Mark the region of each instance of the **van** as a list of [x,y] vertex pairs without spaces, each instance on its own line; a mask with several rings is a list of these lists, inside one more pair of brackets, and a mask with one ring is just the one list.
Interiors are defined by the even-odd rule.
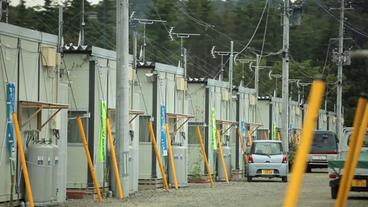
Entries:
[[338,155],[338,142],[337,136],[334,132],[328,131],[322,131],[316,130],[315,133],[312,146],[311,151],[308,158],[307,172],[311,172],[312,168],[327,168],[328,166],[328,161],[337,159]]

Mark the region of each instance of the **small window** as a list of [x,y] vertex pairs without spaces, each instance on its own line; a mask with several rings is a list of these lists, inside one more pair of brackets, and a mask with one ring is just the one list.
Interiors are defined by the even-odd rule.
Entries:
[[[188,128],[188,138],[189,136],[188,143],[191,144],[199,144],[199,140],[197,132],[197,126],[195,125],[189,125]],[[201,129],[202,135],[203,138],[203,129]]]
[[[82,140],[79,127],[77,121],[76,117],[85,115],[88,112],[84,111],[69,111],[68,116],[69,116],[68,127],[68,143],[82,143]],[[84,129],[87,137],[88,137],[88,118],[84,118],[86,119],[82,119]]]

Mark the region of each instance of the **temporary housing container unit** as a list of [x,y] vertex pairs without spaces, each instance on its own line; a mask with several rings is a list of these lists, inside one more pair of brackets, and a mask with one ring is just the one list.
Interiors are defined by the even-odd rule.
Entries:
[[254,139],[269,139],[272,130],[272,126],[273,120],[277,120],[277,116],[274,117],[272,112],[273,110],[273,106],[271,97],[267,96],[260,96],[259,98],[258,96],[258,101],[256,107],[256,122],[260,124],[260,125],[255,132],[253,136]]
[[[68,154],[67,187],[73,189],[83,189],[93,186],[92,177],[88,168],[88,164],[79,129],[75,119],[78,116],[82,117],[84,127],[88,140],[89,149],[99,182],[101,187],[107,187],[109,184],[105,176],[108,168],[112,175],[112,166],[109,166],[111,157],[107,147],[109,147],[107,134],[101,134],[101,128],[106,126],[101,121],[103,116],[107,115],[110,119],[113,135],[115,131],[115,115],[116,93],[116,53],[113,51],[91,46],[63,46],[63,63],[62,68],[68,72],[70,82],[69,95],[70,111],[69,109]],[[138,119],[133,119],[136,113],[131,116],[130,129],[130,133],[131,137],[129,146],[130,146],[129,162],[128,166],[130,178],[129,191],[133,192],[137,191],[138,184],[137,176],[135,176],[138,172],[138,155],[137,151],[138,145],[138,126]],[[130,83],[133,83],[132,74],[136,73],[130,71]],[[132,101],[130,103],[131,107],[136,102]],[[131,100],[135,100],[136,96],[132,96]],[[105,141],[102,140],[105,135]]]
[[328,122],[328,130],[336,133],[337,131],[337,124],[336,113],[334,112],[330,112],[332,111],[328,112],[328,118],[327,116]]
[[[11,25],[9,24],[0,23],[0,88],[4,89],[0,94],[0,114],[4,116],[0,121],[0,134],[5,135],[7,130],[6,117],[7,111],[6,100],[7,98],[6,83],[14,83],[16,89],[15,100],[16,111],[18,111],[19,121],[25,148],[27,154],[34,154],[37,158],[37,164],[29,160],[29,173],[31,180],[34,198],[37,205],[65,202],[66,196],[65,186],[66,184],[66,158],[67,110],[62,110],[67,108],[68,97],[66,96],[67,90],[67,84],[64,78],[66,74],[59,70],[59,63],[60,59],[57,50],[57,36]],[[0,202],[6,201],[10,200],[11,184],[10,165],[8,149],[8,141],[6,137],[3,137],[1,142],[0,151],[0,175],[3,177],[0,180]],[[48,141],[48,148],[52,149],[49,159],[42,155],[37,150],[33,150],[34,143],[37,143],[40,139]],[[37,169],[48,167],[48,174],[51,178],[47,184],[48,193],[42,188],[43,184],[40,180],[40,176],[37,172]],[[21,173],[20,160],[15,170],[16,180],[22,178]],[[16,188],[14,198],[24,197],[22,193],[21,185]],[[13,185],[19,185],[18,181]],[[27,159],[33,159],[28,156]]]
[[[204,140],[205,148],[211,169],[211,172],[218,173],[219,179],[223,179],[223,172],[221,162],[216,162],[217,152],[217,142],[216,129],[220,130],[222,135],[221,137],[228,173],[230,175],[231,156],[230,143],[230,129],[236,125],[236,122],[230,120],[229,106],[230,102],[231,94],[229,91],[229,83],[222,81],[210,79],[189,79],[188,88],[188,93],[190,104],[189,109],[191,114],[196,116],[190,124],[189,151],[189,169],[191,175],[204,175],[205,172],[203,160],[196,130],[196,126],[201,126],[201,130]],[[217,163],[218,169],[215,168],[216,164]]]
[[[248,129],[251,133],[258,125],[255,120],[256,112],[255,110],[256,106],[256,93],[255,89],[245,88],[242,84],[234,91],[236,94],[236,119],[235,119],[238,123],[237,127],[239,127],[245,145],[247,144],[248,136]],[[234,155],[232,158],[232,167],[236,169],[240,170],[244,169],[244,162],[245,162],[241,145],[238,132],[235,130],[234,139],[232,143],[232,155]]]
[[[142,99],[140,108],[144,109],[146,115],[140,117],[139,160],[139,178],[141,184],[153,184],[157,183],[157,179],[162,179],[162,177],[154,150],[148,126],[149,120],[153,120],[153,126],[159,150],[164,162],[166,170],[172,173],[169,162],[165,124],[168,123],[169,125],[179,186],[183,186],[187,185],[187,177],[188,171],[187,167],[188,141],[188,131],[187,122],[190,117],[187,112],[188,105],[185,94],[187,89],[187,85],[184,79],[184,72],[183,68],[159,63],[147,63],[137,65],[137,74],[138,86],[134,88],[141,93]],[[173,176],[169,176],[171,184],[173,184]]]
[[303,120],[303,110],[300,106],[298,102],[294,101],[290,101],[290,108],[289,113],[290,119],[289,126],[289,138],[293,138],[295,139],[300,137],[302,128]]
[[321,110],[320,109],[319,114],[317,129],[320,130],[328,130],[328,121],[327,117],[328,113],[326,110]]

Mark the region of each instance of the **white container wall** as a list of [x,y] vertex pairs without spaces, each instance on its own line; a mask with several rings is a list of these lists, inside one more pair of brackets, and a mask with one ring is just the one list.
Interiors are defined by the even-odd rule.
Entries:
[[[187,85],[184,79],[184,72],[182,68],[159,63],[154,64],[138,65],[137,70],[137,85],[134,90],[141,94],[142,100],[139,107],[144,110],[145,116],[140,116],[140,131],[139,152],[140,156],[139,165],[139,178],[143,183],[151,179],[162,178],[158,163],[154,153],[150,135],[148,129],[148,121],[152,115],[153,121],[153,125],[157,141],[164,163],[166,171],[169,172],[171,168],[168,161],[168,155],[164,155],[164,150],[162,147],[162,141],[161,130],[165,130],[165,126],[161,124],[164,122],[169,124],[175,162],[181,172],[178,178],[180,187],[187,185],[187,179],[188,169],[185,169],[187,165],[188,127],[186,123],[188,113],[187,109],[188,105],[185,94]],[[162,117],[162,110],[166,110],[166,117]],[[172,178],[169,177],[172,184]]]
[[[48,163],[52,172],[57,171],[57,173],[52,173],[52,181],[48,185],[51,194],[47,195],[40,191],[43,195],[34,195],[41,200],[35,200],[36,203],[41,204],[45,202],[60,203],[65,202],[66,196],[65,186],[66,176],[66,136],[67,132],[66,121],[67,96],[65,96],[65,74],[59,71],[60,60],[60,56],[57,52],[57,36],[28,29],[8,24],[0,23],[0,45],[1,49],[0,54],[0,84],[2,89],[6,89],[5,82],[14,83],[16,87],[16,101],[18,116],[24,141],[29,139],[30,142],[24,146],[27,153],[36,153],[28,151],[27,147],[32,148],[33,143],[43,140],[47,140],[48,145],[54,144],[58,146],[57,153],[52,156],[57,158],[57,166],[51,159]],[[10,197],[10,169],[6,139],[1,146],[0,174],[4,177],[0,181],[0,202],[8,201]],[[6,115],[6,90],[0,93],[0,114]],[[20,166],[18,165],[15,170],[17,178],[21,175]],[[0,126],[6,126],[5,119],[0,119]],[[0,127],[0,133],[5,134],[6,127]],[[19,191],[13,195],[13,198],[18,198]],[[36,175],[31,169],[30,174]],[[36,183],[34,188],[40,187]],[[61,112],[55,113],[57,109]]]
[[[115,135],[115,115],[116,93],[116,52],[96,47],[79,46],[64,46],[63,66],[69,73],[69,77],[71,85],[69,92],[69,101],[71,108],[69,112],[69,124],[70,132],[68,138],[68,188],[75,188],[77,189],[89,187],[93,185],[91,176],[89,172],[85,153],[78,128],[75,121],[75,117],[80,114],[83,118],[85,129],[88,139],[89,149],[91,154],[98,179],[101,187],[105,187],[109,186],[108,179],[104,178],[108,168],[112,169],[107,164],[111,158],[108,147],[104,154],[106,159],[99,158],[100,151],[101,111],[101,103],[106,101],[108,114],[110,119],[113,135]],[[139,119],[134,119],[130,124],[130,133],[131,137],[129,166],[131,178],[128,188],[131,193],[138,191],[138,181],[136,175],[138,172],[138,159],[137,146],[139,136],[138,123]],[[136,104],[137,96],[131,93],[130,106]],[[131,89],[135,72],[131,72],[129,78],[130,84]],[[108,146],[109,146],[107,136],[105,146]]]
[[[194,140],[198,139],[196,132],[196,126],[201,125],[202,134],[205,144],[207,154],[212,173],[217,174],[215,173],[219,170],[215,168],[216,164],[216,151],[213,149],[211,137],[217,138],[215,134],[213,134],[212,125],[212,112],[215,116],[216,127],[224,132],[234,123],[230,119],[229,107],[231,95],[229,92],[229,83],[227,82],[210,79],[190,79],[188,86],[188,93],[190,97],[191,106],[189,107],[190,113],[195,115],[195,117],[191,122],[191,133],[189,149],[190,153],[189,156],[189,172],[193,175],[197,174],[201,175],[205,175],[204,164],[200,149],[200,145]],[[230,129],[222,137],[223,147],[225,148],[230,147]],[[236,109],[235,104],[233,104],[235,111]],[[221,166],[220,162],[218,166]]]

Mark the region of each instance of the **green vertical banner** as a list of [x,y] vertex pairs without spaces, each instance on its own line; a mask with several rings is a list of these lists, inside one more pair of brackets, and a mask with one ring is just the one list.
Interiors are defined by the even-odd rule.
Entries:
[[107,109],[107,105],[106,101],[102,100],[101,99],[100,104],[101,117],[100,120],[101,120],[100,127],[100,136],[99,153],[99,160],[101,161],[105,161],[106,151],[106,127]]
[[217,135],[216,122],[216,113],[215,108],[212,108],[211,113],[211,132],[212,130],[211,137],[211,144],[213,149],[216,150],[217,150],[216,133]]
[[276,140],[277,138],[277,128],[275,123],[273,123],[272,126],[272,139]]

